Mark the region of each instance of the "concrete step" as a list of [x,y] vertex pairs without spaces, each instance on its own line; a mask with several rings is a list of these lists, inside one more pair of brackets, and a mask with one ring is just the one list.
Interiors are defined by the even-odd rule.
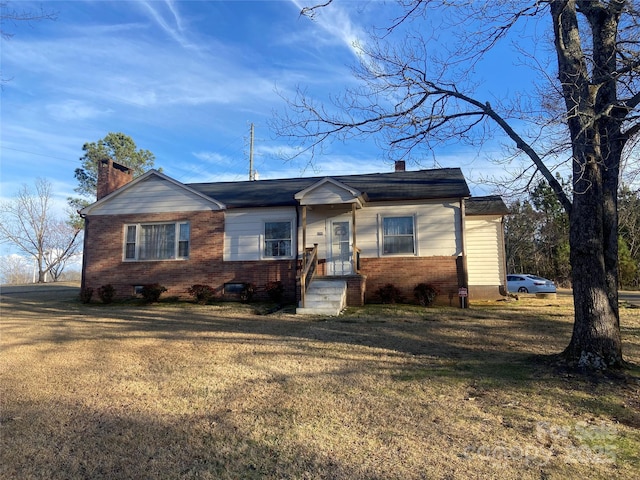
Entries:
[[296,314],[317,315],[329,315],[333,316],[338,315],[343,310],[346,305],[346,294],[347,286],[345,281],[341,280],[323,280],[315,279],[308,288],[306,295],[305,308],[300,307],[296,309]]
[[305,305],[306,308],[331,308],[339,310],[343,307],[343,303],[341,299],[323,300],[319,300],[311,299],[307,298]]
[[312,285],[319,286],[327,286],[346,285],[346,281],[345,280],[335,279],[330,279],[316,278],[312,281]]
[[325,293],[339,293],[343,291],[345,287],[332,285],[318,287],[312,284],[307,290],[307,293],[311,292],[316,293],[314,292]]
[[299,307],[296,310],[296,314],[305,315],[316,315],[337,316],[340,314],[341,310],[334,309],[330,308],[323,308],[317,307],[311,308],[307,307],[303,308]]
[[336,298],[341,298],[342,296],[342,292],[327,293],[315,292],[307,292],[307,300],[311,299],[312,300],[330,300]]

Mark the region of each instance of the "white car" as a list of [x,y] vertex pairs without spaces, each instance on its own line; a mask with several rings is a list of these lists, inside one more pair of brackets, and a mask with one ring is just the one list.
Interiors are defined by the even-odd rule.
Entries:
[[507,276],[507,286],[509,292],[530,293],[556,293],[556,287],[553,281],[535,275],[523,274],[511,274]]

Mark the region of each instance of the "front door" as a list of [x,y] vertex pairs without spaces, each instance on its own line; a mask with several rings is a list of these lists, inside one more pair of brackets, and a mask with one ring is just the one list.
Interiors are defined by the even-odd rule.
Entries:
[[330,220],[330,234],[329,257],[327,260],[328,275],[349,275],[353,273],[352,264],[352,259],[350,243],[351,236],[350,233],[350,222],[342,220]]

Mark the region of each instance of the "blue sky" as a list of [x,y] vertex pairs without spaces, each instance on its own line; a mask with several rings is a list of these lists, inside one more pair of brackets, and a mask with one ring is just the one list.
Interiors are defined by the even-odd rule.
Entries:
[[[164,173],[182,182],[248,180],[250,123],[255,125],[254,160],[260,179],[298,176],[385,172],[393,168],[373,141],[334,142],[311,170],[302,159],[287,164],[280,155],[289,145],[268,129],[274,111],[282,111],[286,106],[280,95],[293,96],[297,87],[305,88],[313,96],[325,100],[354,82],[350,69],[358,56],[353,42],[366,42],[369,25],[394,17],[389,4],[379,1],[339,1],[321,11],[314,22],[298,14],[305,3],[300,0],[260,1],[76,1],[12,2],[13,9],[37,11],[41,7],[57,13],[57,20],[3,25],[12,38],[2,41],[2,77],[6,80],[2,92],[0,197],[11,197],[22,184],[32,185],[37,176],[52,181],[58,206],[62,209],[77,183],[72,174],[80,164],[83,143],[101,140],[108,132],[122,132],[132,137],[139,148],[151,150]],[[498,147],[463,147],[434,152],[438,167],[461,166],[475,195],[491,193],[490,188],[472,182],[493,167],[478,157],[503,155]],[[490,68],[484,72],[485,79],[504,82],[512,88],[516,76]],[[426,158],[421,168],[434,166],[434,158]],[[502,60],[507,67],[515,62]]]

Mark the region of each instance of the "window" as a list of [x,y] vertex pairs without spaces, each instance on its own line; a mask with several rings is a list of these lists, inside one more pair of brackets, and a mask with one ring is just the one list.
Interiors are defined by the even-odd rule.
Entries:
[[282,257],[291,257],[292,240],[291,221],[278,221],[276,222],[265,222],[264,227],[264,256],[269,258]]
[[411,254],[415,253],[414,232],[414,220],[411,215],[406,217],[389,217],[383,218],[383,254]]
[[125,260],[157,260],[184,259],[189,257],[190,227],[189,223],[160,223],[156,224],[144,224],[126,225],[125,230]]

